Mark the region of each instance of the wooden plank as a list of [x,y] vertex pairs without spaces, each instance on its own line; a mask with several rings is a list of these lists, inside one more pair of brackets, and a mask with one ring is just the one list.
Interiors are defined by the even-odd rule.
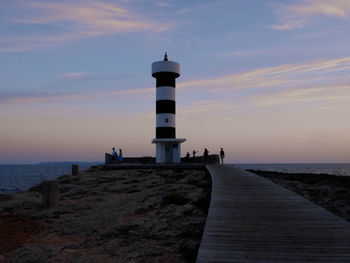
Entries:
[[350,223],[286,189],[277,185],[266,179],[229,165],[208,165],[207,168],[211,175],[213,183],[212,190],[212,198],[206,224],[197,259],[197,263],[208,262],[322,262],[350,262]]

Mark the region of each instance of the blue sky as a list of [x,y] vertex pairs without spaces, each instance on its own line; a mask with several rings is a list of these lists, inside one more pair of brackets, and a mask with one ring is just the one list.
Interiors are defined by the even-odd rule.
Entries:
[[0,163],[7,163],[74,160],[89,161],[102,160],[112,146],[124,149],[125,155],[134,156],[155,155],[155,147],[150,142],[155,134],[155,82],[150,73],[151,63],[161,59],[166,50],[170,59],[181,64],[181,76],[177,81],[177,136],[188,138],[182,149],[183,154],[194,149],[202,151],[205,146],[214,154],[223,146],[229,162],[350,162],[350,124],[347,120],[350,113],[350,0],[302,0],[278,1],[263,0],[201,1],[145,1],[141,0],[99,1],[14,1],[0,2]]

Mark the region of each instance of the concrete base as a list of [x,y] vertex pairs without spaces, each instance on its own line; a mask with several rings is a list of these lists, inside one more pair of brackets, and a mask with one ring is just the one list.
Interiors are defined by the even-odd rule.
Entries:
[[156,163],[181,163],[181,143],[186,141],[186,139],[177,139],[165,138],[163,139],[154,139],[153,138],[152,143],[156,143]]

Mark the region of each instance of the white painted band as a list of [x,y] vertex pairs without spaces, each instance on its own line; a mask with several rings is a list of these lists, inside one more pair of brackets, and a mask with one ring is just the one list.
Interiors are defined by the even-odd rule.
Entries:
[[156,100],[170,100],[174,101],[176,100],[175,95],[175,89],[174,87],[166,86],[161,86],[156,88]]
[[180,66],[178,63],[171,61],[159,61],[152,63],[152,74],[159,72],[172,72],[176,73],[180,75]]
[[174,127],[175,129],[175,114],[165,113],[161,113],[163,114],[156,114],[156,127]]

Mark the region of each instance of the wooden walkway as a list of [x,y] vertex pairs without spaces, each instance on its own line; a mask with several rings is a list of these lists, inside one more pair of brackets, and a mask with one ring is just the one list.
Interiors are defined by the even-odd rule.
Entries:
[[336,262],[343,263],[350,262],[350,223],[340,218],[296,194],[261,177],[232,166],[208,165],[207,167],[212,177],[213,182],[211,203],[205,228],[197,259],[197,263],[208,262],[264,262],[268,263],[277,262]]

